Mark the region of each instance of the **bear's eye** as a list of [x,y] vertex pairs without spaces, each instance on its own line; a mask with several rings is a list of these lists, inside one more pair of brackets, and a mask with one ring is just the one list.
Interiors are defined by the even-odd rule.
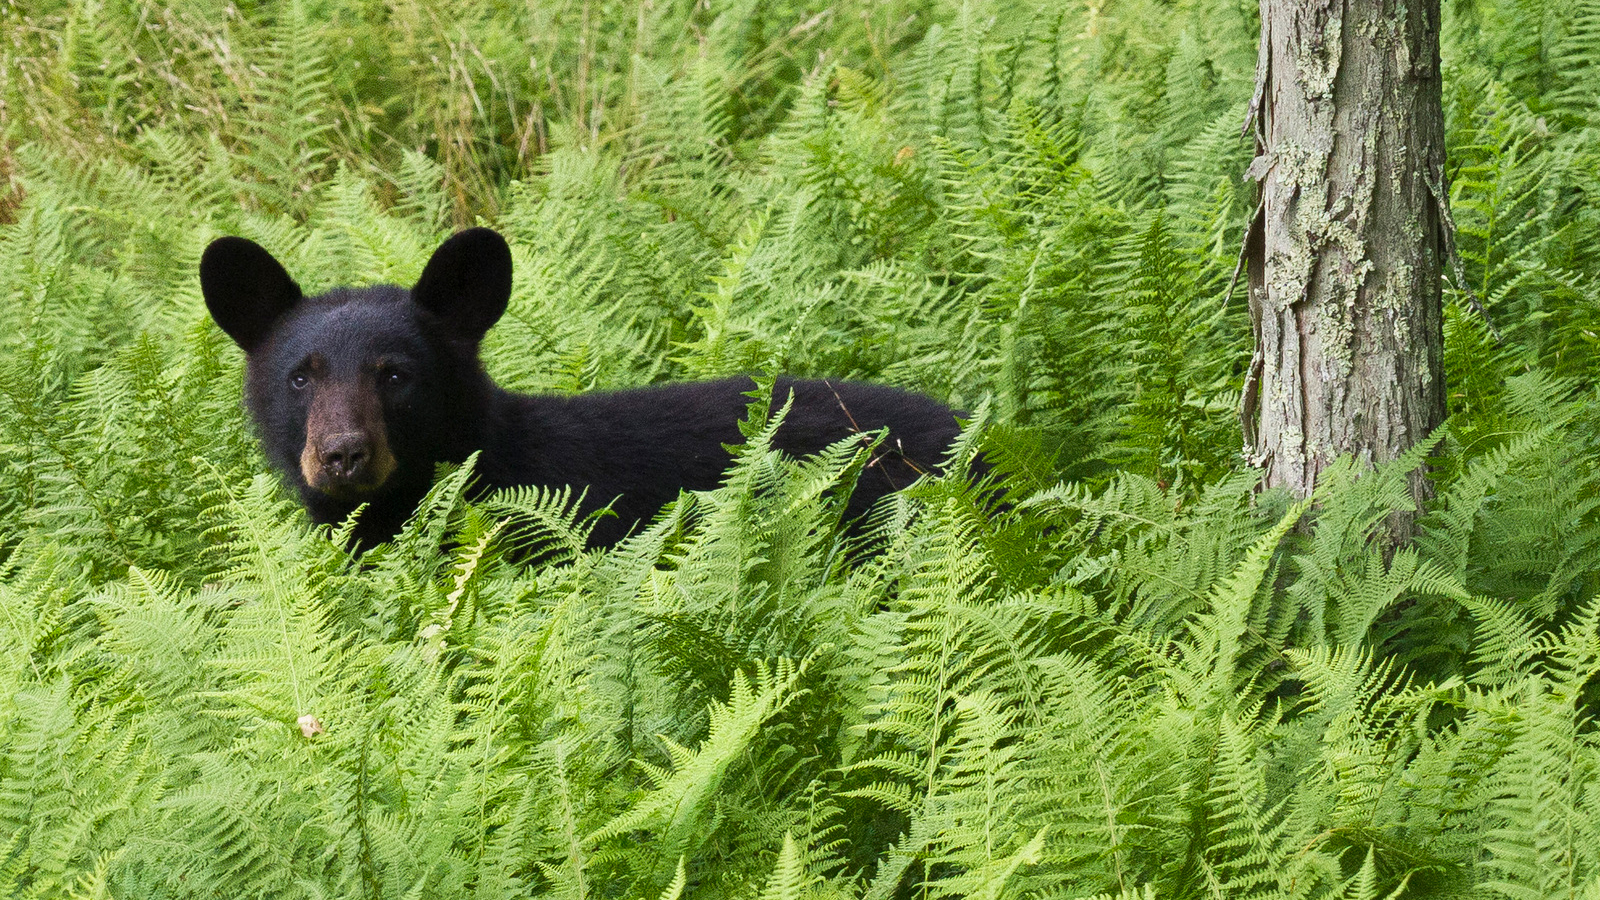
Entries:
[[298,371],[291,374],[288,379],[291,387],[296,390],[303,390],[309,383],[309,378],[307,374],[303,372]]
[[386,369],[380,376],[382,383],[390,387],[397,387],[406,384],[409,380],[409,375],[402,370],[396,369]]

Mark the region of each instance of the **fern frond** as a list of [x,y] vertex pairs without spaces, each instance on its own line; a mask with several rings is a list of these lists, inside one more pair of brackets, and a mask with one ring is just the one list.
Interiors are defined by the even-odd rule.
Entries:
[[583,842],[591,847],[635,831],[651,832],[658,871],[667,860],[678,859],[708,838],[703,829],[727,772],[749,749],[761,725],[787,705],[804,668],[782,659],[771,669],[757,665],[753,676],[735,675],[727,704],[713,702],[708,710],[710,721],[707,738],[699,749],[674,748],[677,764],[673,772],[656,771],[654,789],[632,807],[586,837]]
[[802,850],[791,834],[786,832],[781,848],[771,874],[759,896],[759,900],[803,900],[808,889],[817,879],[807,874]]
[[271,42],[265,50],[258,77],[246,97],[247,112],[242,140],[250,152],[242,160],[250,174],[242,186],[269,211],[299,217],[305,215],[325,150],[320,139],[333,125],[324,118],[332,88],[323,42],[314,19],[299,0],[295,0],[283,8]]

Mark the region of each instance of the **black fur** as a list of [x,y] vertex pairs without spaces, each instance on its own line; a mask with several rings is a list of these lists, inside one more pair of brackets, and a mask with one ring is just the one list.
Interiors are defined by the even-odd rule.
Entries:
[[[611,505],[616,515],[600,521],[590,543],[609,546],[647,520],[682,490],[716,488],[731,459],[723,445],[743,442],[738,430],[753,382],[747,377],[567,397],[515,395],[492,384],[478,360],[478,342],[505,310],[511,287],[511,256],[499,234],[478,227],[458,234],[441,244],[414,287],[341,288],[307,299],[270,253],[244,238],[220,238],[208,248],[201,262],[202,291],[214,319],[247,353],[245,400],[270,459],[297,489],[314,522],[341,522],[362,502],[368,503],[355,532],[362,545],[391,538],[429,488],[436,462],[461,460],[479,450],[478,491],[522,485],[571,486],[586,493],[585,510]],[[959,431],[953,410],[928,397],[882,386],[840,381],[777,379],[774,408],[793,392],[795,402],[776,439],[778,448],[795,455],[811,454],[846,436],[890,430],[848,502],[847,518],[859,517],[877,499],[935,469]]]

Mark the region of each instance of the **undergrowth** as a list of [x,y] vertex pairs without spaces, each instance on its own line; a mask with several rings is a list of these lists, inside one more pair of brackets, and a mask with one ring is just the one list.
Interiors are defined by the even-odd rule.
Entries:
[[[1209,0],[1091,4],[930,3],[376,4],[355,0],[239,5],[71,1],[0,6],[0,891],[18,897],[1041,897],[1600,897],[1595,675],[1600,672],[1600,256],[1598,252],[1600,4],[1481,0],[1448,4],[1444,42],[1454,212],[1466,281],[1446,289],[1450,422],[1409,458],[1373,473],[1337,467],[1309,504],[1261,493],[1240,459],[1236,412],[1250,322],[1230,283],[1249,203],[1241,123],[1255,68],[1255,5]],[[839,492],[866,464],[852,445],[797,461],[769,449],[784,397],[759,398],[723,488],[683,496],[646,529],[608,551],[588,551],[568,491],[528,489],[469,503],[470,465],[447,472],[399,538],[352,560],[339,530],[314,530],[260,457],[239,400],[240,355],[205,316],[195,271],[211,238],[240,233],[270,248],[313,292],[339,284],[410,283],[443,235],[480,220],[509,236],[517,271],[511,309],[484,345],[490,374],[514,390],[568,393],[747,371],[854,377],[922,390],[975,413],[943,476],[887,499],[863,528],[841,529]],[[1404,474],[1427,453],[1437,488],[1412,545],[1386,552],[1384,521],[1409,500]]]

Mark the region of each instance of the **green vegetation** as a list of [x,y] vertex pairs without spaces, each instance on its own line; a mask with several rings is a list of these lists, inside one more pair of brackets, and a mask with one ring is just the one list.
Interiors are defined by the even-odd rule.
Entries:
[[[1226,295],[1249,202],[1242,123],[1255,63],[1254,1],[1124,0],[1103,3],[703,2],[505,4],[38,0],[0,6],[0,894],[22,897],[1092,898],[1600,897],[1600,202],[1600,1],[1451,0],[1446,11],[1445,56],[1454,209],[1466,279],[1504,339],[1447,289],[1451,422],[1434,440],[1438,493],[1414,546],[1384,554],[1381,522],[1405,497],[1402,469],[1336,473],[1311,507],[1253,493],[1234,412],[1250,335],[1241,295]],[[480,220],[508,234],[519,266],[512,309],[485,347],[491,374],[514,389],[567,392],[755,370],[852,376],[920,389],[978,412],[956,470],[982,450],[1004,471],[1012,505],[993,510],[961,476],[922,484],[873,520],[874,556],[841,547],[834,486],[866,462],[847,450],[799,463],[770,454],[762,402],[725,488],[683,499],[651,529],[609,552],[588,552],[559,492],[463,502],[468,468],[448,473],[402,538],[355,563],[268,475],[239,404],[240,355],[205,316],[195,270],[210,238],[241,233],[274,250],[309,288],[411,279],[444,234]],[[543,562],[516,563],[502,521],[535,521]]]

